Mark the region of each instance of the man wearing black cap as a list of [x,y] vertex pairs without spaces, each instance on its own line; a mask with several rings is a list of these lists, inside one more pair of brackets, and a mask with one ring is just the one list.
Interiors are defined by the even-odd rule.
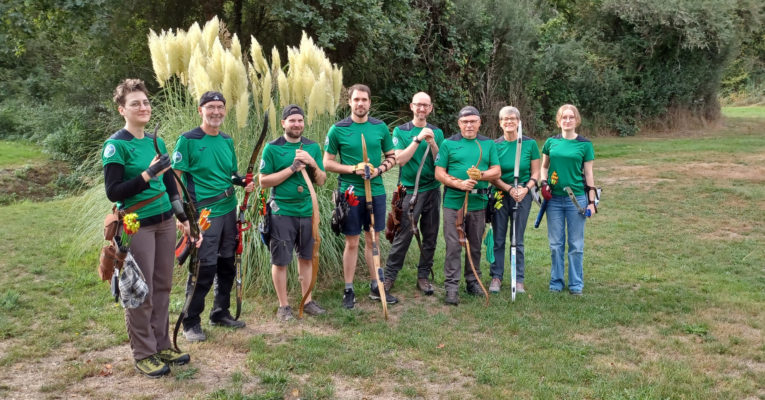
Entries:
[[[279,303],[277,318],[285,322],[294,318],[288,301],[287,290],[287,266],[291,261],[294,248],[298,255],[299,278],[303,296],[310,286],[312,271],[312,255],[313,243],[311,219],[313,212],[310,194],[303,176],[300,171],[307,168],[309,177],[316,185],[323,185],[326,179],[326,174],[321,159],[322,155],[319,145],[315,142],[302,136],[304,128],[304,112],[298,105],[289,105],[283,109],[281,124],[284,130],[283,136],[267,144],[264,148],[260,166],[260,185],[264,188],[272,187],[270,203],[271,211],[271,238],[269,246],[271,254],[272,270],[272,277]],[[323,314],[327,312],[309,297],[303,309],[309,315]]]
[[[184,335],[188,341],[205,341],[206,337],[201,327],[200,315],[204,308],[205,297],[215,281],[215,298],[210,317],[211,324],[236,328],[244,328],[245,322],[234,320],[229,311],[230,297],[235,275],[236,219],[237,202],[232,184],[243,185],[243,180],[237,173],[238,164],[232,138],[219,130],[226,115],[225,99],[220,92],[208,91],[201,96],[198,109],[203,122],[200,126],[181,135],[177,141],[173,155],[173,169],[180,175],[194,202],[197,210],[210,209],[210,228],[204,232],[198,254],[200,266],[196,288],[190,302],[187,316],[183,321]],[[245,188],[249,193],[255,188],[252,182]],[[188,277],[187,294],[191,289],[191,276]]]
[[[461,247],[459,234],[456,223],[464,205],[465,194],[469,192],[467,212],[464,217],[464,235],[470,246],[470,255],[466,254],[464,270],[467,293],[476,295],[483,292],[478,282],[480,278],[481,240],[485,226],[485,208],[488,200],[489,182],[501,176],[501,169],[493,140],[478,134],[481,122],[480,113],[475,107],[467,106],[460,110],[458,117],[459,133],[443,141],[435,163],[435,177],[445,185],[443,221],[446,252],[444,268],[446,296],[445,303],[455,305],[459,303],[458,289],[460,277],[460,263]],[[478,276],[473,275],[467,257],[471,258],[476,268]]]

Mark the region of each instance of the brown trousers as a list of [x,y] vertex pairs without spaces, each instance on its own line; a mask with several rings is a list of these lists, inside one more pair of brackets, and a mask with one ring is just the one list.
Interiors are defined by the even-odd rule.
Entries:
[[136,309],[126,309],[125,316],[127,329],[134,358],[138,360],[148,357],[172,346],[169,334],[169,300],[172,283],[176,232],[174,219],[171,218],[160,223],[140,228],[133,237],[129,247],[136,261],[146,280],[149,292],[143,304]]

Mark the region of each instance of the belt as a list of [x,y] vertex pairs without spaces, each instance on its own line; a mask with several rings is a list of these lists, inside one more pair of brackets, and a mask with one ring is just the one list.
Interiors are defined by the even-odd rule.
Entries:
[[222,199],[226,198],[230,196],[234,193],[234,188],[235,187],[231,186],[223,192],[213,197],[205,199],[201,201],[195,203],[195,207],[198,209],[214,203]]
[[463,193],[467,192],[471,194],[485,194],[487,195],[491,193],[491,188],[479,189],[473,189],[469,191],[464,191],[452,188],[453,187],[448,187],[448,189],[449,189]]

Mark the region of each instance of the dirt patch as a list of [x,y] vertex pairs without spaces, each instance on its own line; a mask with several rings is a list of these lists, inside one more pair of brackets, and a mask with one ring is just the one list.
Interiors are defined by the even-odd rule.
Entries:
[[57,192],[56,182],[59,178],[67,175],[70,170],[69,166],[65,162],[57,161],[49,161],[42,164],[33,165],[29,165],[8,169],[0,169],[0,204],[6,204],[10,202],[27,199],[35,201],[47,200],[53,197]]

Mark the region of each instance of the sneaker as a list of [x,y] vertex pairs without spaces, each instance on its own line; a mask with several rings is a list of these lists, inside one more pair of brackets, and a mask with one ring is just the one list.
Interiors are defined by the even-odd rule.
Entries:
[[570,291],[570,294],[573,296],[583,296],[583,295],[582,291]]
[[325,314],[327,313],[326,309],[324,309],[320,306],[313,300],[304,305],[303,310],[306,314],[314,316],[319,315]]
[[516,293],[520,294],[521,293],[526,293],[524,286],[525,285],[521,282],[517,282],[516,285]]
[[[381,297],[379,293],[379,289],[378,285],[370,286],[370,292],[369,297],[370,299],[380,301]],[[390,294],[388,290],[385,290],[386,302],[388,304],[394,304],[398,303],[398,299],[394,296]]]
[[200,324],[197,324],[188,329],[184,329],[183,334],[186,339],[190,342],[201,342],[206,340],[206,336],[202,329]]
[[455,306],[459,304],[459,298],[457,290],[447,290],[445,299],[445,303],[450,305],[454,305]]
[[474,281],[470,282],[467,282],[466,286],[466,290],[468,294],[476,296],[480,296],[484,295],[484,293],[482,288],[478,282],[479,281]]
[[183,365],[187,364],[190,360],[190,356],[188,353],[182,352],[177,351],[171,348],[170,348],[159,351],[156,356],[163,362],[170,365]]
[[280,321],[286,322],[294,319],[291,308],[288,304],[287,306],[279,307],[277,311],[276,316]]
[[343,306],[347,309],[353,309],[355,305],[356,300],[355,299],[355,293],[353,289],[352,288],[350,289],[345,289],[342,301]]
[[228,327],[236,329],[244,328],[246,325],[245,321],[236,320],[235,321],[231,315],[225,315],[221,317],[214,320],[210,320],[211,325],[215,326],[219,326]]
[[494,293],[496,293],[495,294],[500,292],[501,284],[501,280],[497,278],[493,278],[490,285],[489,290],[489,292]]
[[426,278],[418,278],[417,283],[417,289],[424,293],[426,295],[433,295],[434,291],[434,289],[430,281]]
[[135,361],[135,367],[137,371],[151,378],[158,378],[167,374],[170,373],[170,368],[161,360],[156,355],[152,355],[148,357],[140,360]]

